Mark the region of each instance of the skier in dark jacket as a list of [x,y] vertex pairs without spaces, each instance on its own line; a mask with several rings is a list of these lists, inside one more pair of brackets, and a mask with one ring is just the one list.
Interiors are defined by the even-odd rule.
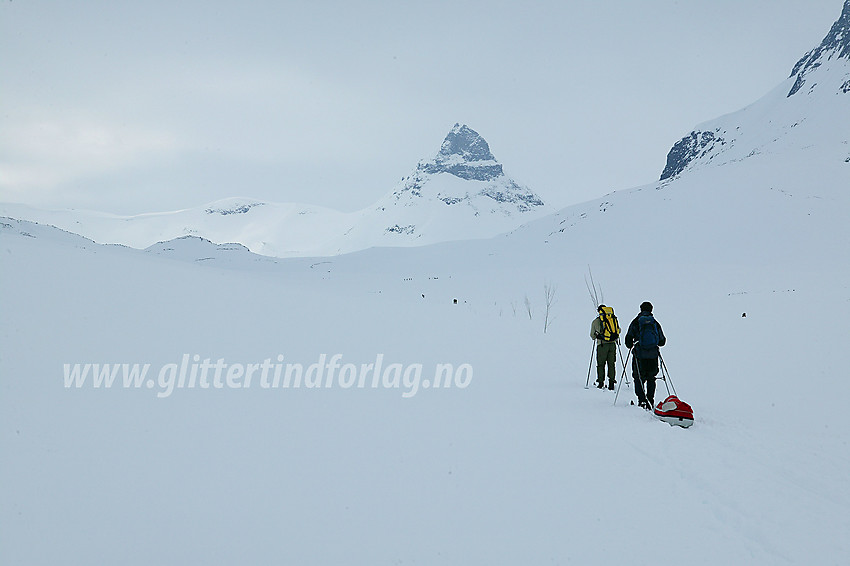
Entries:
[[648,302],[643,302],[640,306],[640,313],[630,324],[625,339],[625,344],[632,352],[633,357],[632,372],[635,385],[635,390],[640,406],[646,409],[651,409],[654,405],[655,383],[659,370],[659,347],[666,345],[666,339],[660,325],[654,318],[652,314],[653,305]]

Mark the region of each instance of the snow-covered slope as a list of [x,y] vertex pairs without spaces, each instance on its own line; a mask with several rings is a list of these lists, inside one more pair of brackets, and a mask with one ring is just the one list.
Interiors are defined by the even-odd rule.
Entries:
[[817,147],[820,152],[829,151],[833,158],[850,161],[850,146],[848,142],[848,128],[850,112],[850,0],[846,0],[841,15],[819,46],[808,53],[794,66],[790,77],[765,97],[742,110],[702,124],[674,145],[668,155],[666,165],[661,175],[661,180],[671,178],[685,171],[709,165],[721,166],[765,153],[777,155],[792,149],[813,153],[812,148]]
[[[840,564],[850,551],[844,532],[850,496],[846,480],[850,427],[844,414],[850,400],[836,341],[824,336],[824,322],[850,318],[850,257],[823,249],[823,242],[845,233],[836,219],[849,214],[845,200],[743,190],[750,180],[733,181],[749,164],[731,164],[720,199],[742,195],[710,222],[696,222],[690,207],[709,203],[715,179],[697,173],[667,185],[626,192],[546,218],[503,238],[411,248],[373,249],[321,261],[296,259],[236,265],[213,262],[233,252],[193,239],[180,240],[193,248],[177,255],[101,246],[48,227],[9,221],[0,223],[0,389],[0,449],[4,455],[0,520],[3,554],[9,563],[235,564],[240,563],[382,564],[657,563],[658,555],[686,556],[691,564]],[[696,424],[686,431],[669,427],[626,403],[634,393],[623,385],[617,407],[611,393],[584,389],[592,345],[587,335],[593,312],[583,284],[588,263],[624,324],[648,298],[669,337],[663,354],[678,393],[695,407]],[[422,378],[346,387],[335,377],[331,387],[265,387],[257,375],[252,387],[169,388],[168,365],[196,358],[240,368],[280,359],[308,368],[325,354],[346,364],[423,365]],[[151,364],[151,374],[137,386],[65,386],[64,364]],[[474,369],[469,387],[435,388],[423,385],[443,362]],[[544,284],[556,286],[549,330],[543,334]],[[644,234],[662,237],[644,250],[633,234],[658,222]],[[763,212],[739,225],[733,205]],[[786,224],[787,239],[773,243],[773,223]],[[600,230],[615,243],[599,248]],[[635,523],[658,526],[651,537]],[[675,217],[692,226],[665,225]]]
[[[660,564],[843,564],[850,551],[845,533],[850,505],[846,369],[840,353],[850,312],[850,252],[845,231],[850,212],[850,164],[840,159],[850,127],[846,112],[806,133],[806,144],[773,142],[769,133],[740,139],[769,140],[765,150],[740,159],[696,160],[678,175],[548,215],[501,237],[409,248],[374,248],[333,258],[276,260],[192,237],[142,250],[96,244],[50,227],[13,220],[0,220],[0,486],[0,552],[4,562],[34,564]],[[679,395],[694,406],[697,423],[688,430],[672,428],[627,403],[634,390],[623,384],[616,407],[611,393],[584,388],[593,351],[588,332],[594,312],[584,285],[588,264],[623,325],[650,299],[669,341],[661,351]],[[260,376],[248,387],[238,371],[203,388],[175,385],[179,366],[195,357],[242,370],[265,361],[317,366],[309,387],[264,386]],[[124,388],[120,371],[115,386],[65,385],[64,364],[150,364],[150,378]],[[331,381],[315,379],[323,355],[355,370],[383,363],[382,379],[344,386],[341,367]],[[433,370],[441,362],[472,369],[467,386],[433,387]],[[761,109],[765,128],[778,120],[786,106],[771,98]],[[392,378],[396,362],[400,371],[421,363],[423,375]],[[545,286],[556,290],[544,334]],[[830,73],[821,65],[818,85],[836,80]]]
[[139,248],[188,235],[195,235],[218,243],[239,242],[258,254],[278,257],[335,255],[376,246],[415,246],[450,240],[486,238],[508,231],[549,211],[539,197],[506,175],[481,136],[465,125],[456,124],[446,137],[438,154],[430,160],[425,160],[389,194],[367,209],[349,214],[317,206],[290,203],[276,204],[241,198],[226,199],[202,207],[172,212],[124,216],[76,210],[40,210],[13,204],[0,204],[0,215],[50,224],[88,237],[102,243],[117,243]]
[[257,253],[274,256],[324,253],[338,245],[336,241],[340,228],[350,222],[353,215],[311,205],[268,203],[242,198],[230,198],[197,208],[165,213],[155,213],[132,216],[122,216],[106,213],[71,210],[41,210],[21,205],[9,204],[0,205],[0,211],[7,217],[31,220],[55,226],[85,236],[102,243],[117,243],[136,248],[145,248],[157,243],[189,235],[201,237],[217,243],[239,242]]

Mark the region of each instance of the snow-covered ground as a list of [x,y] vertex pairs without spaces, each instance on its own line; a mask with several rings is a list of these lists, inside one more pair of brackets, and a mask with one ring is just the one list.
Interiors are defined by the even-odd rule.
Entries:
[[[850,312],[850,260],[846,246],[833,245],[843,237],[849,197],[832,184],[848,180],[844,162],[814,164],[830,182],[809,177],[806,184],[747,181],[783,162],[760,157],[732,165],[746,182],[729,184],[728,168],[703,169],[669,184],[629,190],[548,217],[504,237],[410,249],[375,249],[336,258],[273,260],[236,248],[186,240],[156,252],[98,245],[47,227],[6,220],[2,235],[2,405],[3,499],[0,534],[7,563],[310,563],[314,564],[655,563],[667,557],[687,556],[690,563],[842,564],[850,548],[844,533],[850,504],[846,369],[840,353]],[[679,395],[694,406],[697,423],[688,431],[668,426],[627,403],[634,393],[623,385],[617,407],[611,393],[584,389],[592,343],[587,335],[593,312],[584,281],[588,266],[624,325],[650,299],[670,341],[662,352]],[[342,354],[341,364],[396,363],[424,368],[416,391],[412,379],[359,386],[264,388],[257,376],[250,387],[174,388],[167,397],[156,373],[168,364],[180,364],[184,354],[244,365],[278,359],[308,367],[324,355]],[[153,388],[65,387],[64,363],[150,363]],[[441,362],[473,368],[466,387],[426,388],[423,384]],[[549,332],[543,333],[544,286],[557,287]]]

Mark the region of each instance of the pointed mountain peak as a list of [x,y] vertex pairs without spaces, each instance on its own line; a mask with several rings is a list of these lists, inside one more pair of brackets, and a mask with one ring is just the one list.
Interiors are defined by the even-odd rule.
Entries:
[[495,161],[488,144],[480,134],[467,126],[457,123],[447,135],[442,144],[439,155],[446,157],[455,155],[461,156],[465,161]]
[[457,123],[446,136],[437,155],[431,160],[420,164],[419,168],[426,173],[430,174],[441,173],[448,173],[466,180],[490,181],[503,175],[502,165],[498,163],[491,152],[488,144],[480,134],[467,126]]
[[[501,165],[492,154],[488,145],[481,135],[467,126],[458,123],[454,125],[445,138],[438,153],[430,159],[420,161],[413,172],[401,180],[400,184],[377,205],[376,209],[381,211],[394,210],[399,203],[404,203],[401,208],[411,213],[444,215],[446,205],[454,211],[462,210],[470,214],[467,220],[483,217],[511,218],[515,213],[543,213],[546,205],[536,194],[504,173]],[[411,235],[406,228],[414,224],[399,221],[397,225],[388,225],[387,232]],[[459,214],[463,217],[463,213],[450,211],[449,216]],[[502,229],[507,224],[498,224]]]
[[850,59],[850,0],[845,0],[841,16],[834,24],[819,46],[811,50],[795,64],[790,76],[797,79],[788,94],[789,97],[799,91],[805,83],[805,77],[811,71],[819,67],[825,62],[835,58]]

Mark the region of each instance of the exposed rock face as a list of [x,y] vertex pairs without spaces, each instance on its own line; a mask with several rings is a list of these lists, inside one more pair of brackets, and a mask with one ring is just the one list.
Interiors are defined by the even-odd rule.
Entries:
[[694,160],[698,159],[708,154],[718,145],[725,145],[725,141],[718,132],[706,131],[695,131],[683,138],[673,146],[668,154],[666,165],[659,180],[664,180],[679,174]]
[[787,96],[793,96],[806,84],[806,76],[812,71],[831,59],[843,58],[850,59],[850,0],[845,0],[842,14],[832,27],[819,46],[813,49],[797,62],[793,68],[790,76],[797,78]]
[[261,203],[256,203],[236,204],[230,207],[225,208],[221,207],[211,207],[204,210],[208,214],[219,214],[223,216],[234,214],[247,214],[253,207],[262,206],[266,203]]
[[440,173],[449,173],[465,180],[489,181],[503,175],[502,165],[496,162],[486,141],[475,131],[465,125],[455,124],[442,143],[440,151],[432,161],[420,163],[420,167],[422,171],[429,174]]

